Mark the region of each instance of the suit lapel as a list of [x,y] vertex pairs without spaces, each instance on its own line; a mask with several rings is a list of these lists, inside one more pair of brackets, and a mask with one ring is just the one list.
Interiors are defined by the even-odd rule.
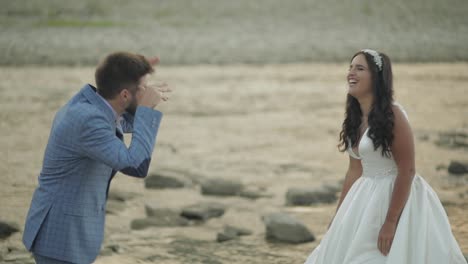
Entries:
[[[112,110],[108,107],[102,99],[97,96],[101,96],[96,93],[96,88],[89,84],[87,84],[82,90],[83,95],[94,105],[99,107],[105,114],[109,122],[112,126],[115,131],[116,136],[122,141],[123,141],[123,133],[120,128],[116,123],[114,114]],[[117,172],[116,170],[112,169],[111,174],[108,181],[106,192],[106,199],[107,199],[111,182],[113,178]]]

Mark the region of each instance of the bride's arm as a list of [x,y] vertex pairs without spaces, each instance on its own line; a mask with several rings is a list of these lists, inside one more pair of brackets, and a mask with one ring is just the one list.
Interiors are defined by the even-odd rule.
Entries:
[[[336,212],[339,209],[342,203],[351,187],[358,178],[361,177],[362,173],[362,166],[361,161],[350,156],[349,157],[349,164],[344,183],[342,189],[339,201],[337,207]],[[329,228],[333,220],[333,217],[329,225]]]
[[393,110],[395,116],[394,123],[394,139],[392,145],[392,154],[398,168],[398,174],[395,180],[392,196],[386,218],[379,235],[378,243],[378,247],[384,255],[387,255],[390,249],[399,219],[411,191],[411,186],[415,173],[415,156],[413,135],[408,121],[403,112],[398,107],[394,107]]

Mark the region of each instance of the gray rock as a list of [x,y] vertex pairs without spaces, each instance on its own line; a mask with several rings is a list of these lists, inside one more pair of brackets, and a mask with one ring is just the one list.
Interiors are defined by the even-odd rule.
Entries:
[[232,230],[223,230],[223,231],[218,233],[217,236],[217,242],[223,242],[231,240],[236,239],[239,237],[237,233]]
[[424,133],[420,132],[421,133],[416,133],[416,136],[418,140],[423,141],[429,141],[430,139],[430,135],[428,133]]
[[464,131],[461,129],[459,130],[444,132],[439,134],[439,138],[435,141],[435,144],[439,146],[454,149],[460,148],[464,149],[468,148],[468,132]]
[[243,188],[238,195],[241,197],[242,197],[254,200],[256,199],[263,198],[270,198],[274,196],[271,194],[265,193],[265,192],[258,189],[250,188]]
[[237,233],[222,231],[224,232],[219,232],[216,236],[216,241],[220,243],[235,239],[239,238],[239,236],[235,234]]
[[135,193],[127,192],[116,190],[111,190],[109,193],[108,200],[110,201],[125,202],[125,201],[133,199],[136,195]]
[[299,205],[299,206],[316,204],[319,203],[334,203],[337,199],[336,192],[336,188],[322,187],[317,189],[301,188],[291,188],[287,191],[286,198],[286,204],[289,205]]
[[252,190],[242,190],[239,194],[240,197],[246,198],[254,200],[265,196],[260,193]]
[[135,230],[139,230],[144,229],[150,227],[176,227],[187,226],[190,222],[185,218],[180,215],[181,214],[180,210],[176,210],[168,208],[161,208],[152,206],[147,204],[145,207],[147,218],[133,220],[131,224],[131,228]]
[[109,244],[111,245],[107,245],[101,250],[100,255],[103,256],[109,256],[120,252],[120,246],[117,244]]
[[182,188],[187,185],[186,179],[183,179],[179,176],[174,175],[170,175],[152,174],[154,175],[149,175],[145,180],[145,187],[149,189],[157,189],[176,188]]
[[170,209],[172,208],[166,208],[155,206],[148,204],[146,204],[145,207],[145,211],[147,216],[150,217],[157,217],[176,216],[180,216],[180,210]]
[[109,200],[106,205],[106,212],[107,214],[111,214],[115,215],[124,210],[126,206],[125,203],[114,200]]
[[315,241],[315,237],[308,229],[305,225],[295,218],[287,214],[283,213],[273,213],[263,217],[263,220],[266,226],[266,238],[268,241],[290,243],[296,244]]
[[220,179],[216,179],[212,178],[214,179],[210,179],[204,180],[201,184],[201,190],[202,194],[206,195],[227,196],[236,196],[242,191],[243,187],[242,183],[235,181]]
[[253,232],[251,230],[244,228],[237,227],[229,225],[226,225],[224,229],[224,231],[231,233],[234,233],[239,236],[247,236],[252,235]]
[[125,204],[126,201],[133,199],[136,195],[135,193],[121,191],[119,190],[111,190],[108,196],[108,200],[106,206],[106,213],[111,214],[117,214],[125,209],[126,205]]
[[211,218],[218,217],[222,216],[225,212],[225,206],[221,204],[212,202],[204,202],[196,204],[189,206],[188,206],[182,209],[182,211],[181,215],[186,218],[192,220],[198,220],[205,221]]
[[166,208],[159,207],[148,204],[146,204],[145,207],[146,214],[148,218],[153,218],[158,219],[159,226],[185,226],[189,225],[189,221],[185,218],[181,216],[181,211],[176,209]]
[[151,205],[146,204],[148,205],[145,205],[145,209],[147,217],[151,218],[155,218],[166,219],[167,221],[168,222],[173,221],[180,222],[189,223],[187,219],[181,216],[181,210],[169,208],[156,207]]
[[19,228],[17,224],[15,223],[6,222],[0,221],[0,239],[4,239],[9,237],[10,236],[14,233],[19,232]]
[[330,191],[332,193],[336,193],[341,191],[342,189],[343,184],[341,184],[338,182],[336,183],[328,183],[323,185],[323,189],[326,190]]
[[130,225],[130,226],[132,230],[141,230],[154,226],[160,227],[159,226],[157,223],[153,223],[153,221],[155,222],[158,220],[147,218],[142,218],[138,219],[133,219]]
[[231,240],[236,239],[240,236],[247,236],[252,234],[252,231],[244,228],[235,227],[233,226],[229,225],[225,226],[223,231],[218,233],[217,236],[217,242],[223,242]]
[[448,172],[452,174],[457,175],[467,174],[468,172],[468,162],[455,161],[451,161],[448,168]]
[[440,164],[436,166],[436,169],[437,171],[446,170],[448,169],[448,166],[443,164]]

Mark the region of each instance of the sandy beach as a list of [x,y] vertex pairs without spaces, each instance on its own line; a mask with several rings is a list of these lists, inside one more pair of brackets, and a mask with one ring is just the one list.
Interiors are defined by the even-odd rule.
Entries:
[[[234,65],[230,66],[160,66],[151,82],[168,82],[175,90],[170,101],[159,108],[164,114],[151,165],[151,173],[170,174],[185,179],[188,183],[184,188],[156,190],[145,188],[144,181],[119,174],[112,181],[111,192],[127,194],[131,197],[118,205],[117,210],[107,216],[105,241],[102,254],[95,263],[102,264],[149,263],[302,263],[323,235],[336,207],[336,203],[307,206],[285,206],[285,197],[287,190],[294,187],[319,187],[325,184],[337,184],[343,179],[347,166],[348,156],[337,151],[338,136],[343,118],[346,92],[345,79],[347,64],[286,64],[259,66]],[[4,158],[0,162],[0,220],[15,223],[22,229],[33,191],[36,186],[45,147],[55,112],[86,83],[93,82],[94,71],[93,67],[29,67],[0,67],[1,154]],[[468,149],[461,147],[453,147],[437,144],[442,134],[454,132],[468,135],[468,64],[394,64],[396,100],[407,110],[415,137],[417,170],[439,195],[447,211],[453,232],[463,252],[468,254],[468,174],[460,176],[449,175],[447,168],[451,160],[468,161]],[[131,230],[130,225],[132,220],[145,217],[145,205],[176,209],[202,201],[222,203],[226,208],[225,214],[202,223],[181,227],[153,227],[142,230]],[[271,212],[287,212],[303,222],[317,238],[315,242],[295,245],[266,242],[265,237],[265,226],[260,217]],[[208,178],[217,178],[242,182],[245,186],[268,194],[255,200],[237,196],[223,197],[201,195],[200,182]],[[0,242],[0,262],[13,263],[28,263],[32,261],[28,253],[22,248],[21,231]],[[252,231],[252,235],[221,243],[216,242],[216,235],[227,224],[247,228]],[[132,138],[126,135],[126,143]]]

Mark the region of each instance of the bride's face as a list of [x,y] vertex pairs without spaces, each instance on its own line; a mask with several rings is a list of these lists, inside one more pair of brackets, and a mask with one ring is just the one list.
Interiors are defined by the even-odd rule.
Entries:
[[360,54],[353,58],[349,69],[347,77],[348,89],[348,93],[352,96],[356,98],[361,98],[372,94],[372,86],[371,73],[368,64],[364,55]]

